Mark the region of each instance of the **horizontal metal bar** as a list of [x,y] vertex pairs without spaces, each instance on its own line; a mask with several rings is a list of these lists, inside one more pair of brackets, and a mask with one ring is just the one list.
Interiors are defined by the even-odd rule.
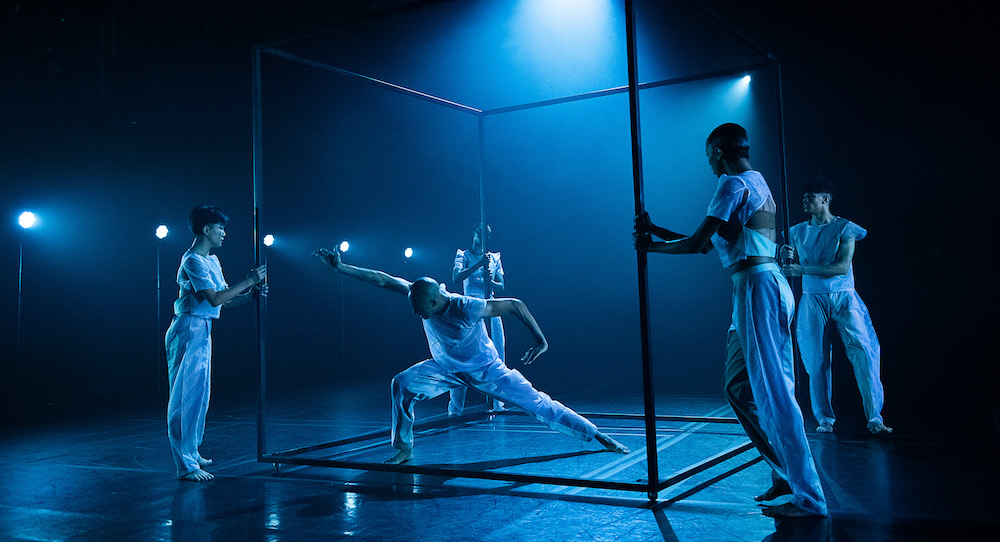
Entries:
[[[734,417],[716,417],[694,416],[660,415],[655,416],[656,421],[664,421],[712,423],[719,423],[734,424],[739,423],[738,419]],[[591,413],[579,412],[581,416],[588,418],[615,419],[644,420],[644,416],[640,414],[616,413]]]
[[[414,425],[414,433],[440,427],[456,426],[460,424],[465,424],[484,414],[487,416],[475,421],[484,422],[490,420],[488,416],[497,412],[483,410],[486,408],[478,405],[467,409],[468,413],[457,416],[451,416],[447,414],[442,414],[426,418],[422,423]],[[390,433],[390,428],[382,428],[333,441],[300,447],[284,451],[272,452],[268,455],[292,455],[345,445],[381,437],[387,437]]]
[[[482,116],[489,116],[543,107],[620,94],[628,92],[628,85],[601,90],[588,92],[569,96],[497,108],[482,111]],[[773,65],[772,60],[753,64],[668,79],[652,82],[642,83],[637,86],[639,90],[643,90],[718,77],[762,69]]]
[[483,111],[465,105],[412,89],[353,72],[299,56],[274,48],[266,48],[261,51],[287,60],[300,63],[305,65],[337,74],[346,78],[370,84],[405,94],[432,103],[460,111],[476,115],[480,115]]
[[533,483],[629,491],[648,491],[648,484],[642,483],[619,482],[563,477],[506,473],[487,471],[473,471],[461,469],[450,469],[402,464],[392,465],[386,464],[349,461],[264,455],[260,458],[261,462],[342,468],[362,470],[417,474],[446,477],[474,478],[523,483]]
[[676,484],[690,477],[753,448],[755,447],[750,441],[741,445],[736,446],[706,459],[679,473],[664,480],[657,485],[657,491]]
[[761,62],[696,74],[653,82],[645,83],[639,85],[639,89],[647,89],[660,87],[708,79],[764,69],[772,67],[775,63],[772,59]]
[[[649,483],[618,482],[614,481],[579,478],[466,470],[403,464],[394,465],[354,461],[296,457],[270,454],[259,457],[259,461],[280,464],[288,464],[351,469],[428,475],[433,476],[484,479],[522,483],[557,485],[626,491],[648,492],[650,487]],[[655,484],[657,492],[677,484],[720,463],[753,448],[753,443],[746,443],[721,452]],[[747,463],[743,468],[758,461],[757,458]],[[738,472],[741,468],[730,472]]]
[[679,494],[664,501],[664,503],[671,503],[680,501],[728,477],[738,473],[763,460],[763,456],[758,456],[731,469],[698,484],[690,489]]
[[[477,421],[486,422],[490,416],[505,415],[528,416],[523,411],[510,409],[499,411],[483,411],[467,413],[458,417],[443,415],[438,415],[416,426],[415,431],[427,430],[448,425],[456,425],[471,422],[477,416],[487,416]],[[305,446],[282,451],[270,452],[270,456],[292,456],[354,443],[376,438],[389,436],[390,431],[387,427],[363,433],[342,439],[328,442]],[[656,415],[655,420],[663,422],[684,422],[737,424],[739,419],[728,417],[681,416],[668,415]],[[581,412],[580,415],[587,418],[604,419],[644,420],[644,416],[640,414],[616,413],[593,413]]]

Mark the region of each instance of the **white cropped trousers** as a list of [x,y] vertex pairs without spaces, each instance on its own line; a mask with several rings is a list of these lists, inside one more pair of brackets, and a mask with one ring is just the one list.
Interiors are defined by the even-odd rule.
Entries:
[[181,477],[199,468],[200,454],[198,450],[203,438],[210,395],[212,318],[181,314],[174,317],[165,337],[165,345],[168,370],[169,396],[167,411],[168,436],[177,470],[177,476]]
[[416,401],[434,398],[458,386],[468,386],[486,395],[523,410],[556,431],[586,441],[591,441],[597,433],[596,425],[534,387],[519,371],[510,369],[501,360],[496,359],[481,368],[470,371],[456,372],[447,369],[432,358],[418,363],[396,375],[391,381],[392,413],[391,445],[397,449],[411,449],[413,444],[414,405]]
[[843,342],[847,357],[853,366],[855,376],[869,424],[884,423],[881,415],[884,399],[884,392],[880,377],[880,345],[874,330],[868,309],[854,289],[840,292],[813,294],[804,293],[799,303],[796,328],[799,350],[803,364],[809,376],[810,399],[813,413],[818,423],[833,425],[836,420],[832,406],[832,333],[835,328]]

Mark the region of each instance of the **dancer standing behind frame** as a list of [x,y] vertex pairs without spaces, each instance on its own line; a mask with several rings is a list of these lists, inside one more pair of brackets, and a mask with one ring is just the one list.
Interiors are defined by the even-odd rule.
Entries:
[[855,290],[853,259],[856,241],[866,238],[867,230],[849,220],[833,215],[830,209],[834,188],[829,181],[814,181],[806,186],[802,201],[804,211],[811,215],[810,219],[791,227],[789,245],[782,246],[783,272],[787,277],[802,277],[802,294],[797,311],[796,334],[800,355],[809,377],[810,400],[819,433],[832,433],[836,419],[832,406],[832,345],[830,335],[835,328],[845,345],[846,355],[853,366],[856,379],[862,399],[869,431],[876,435],[891,434],[892,428],[885,425],[881,415],[884,399],[883,387],[880,378],[880,345],[867,307]]
[[[634,237],[636,250],[674,254],[706,253],[714,246],[718,251],[723,266],[730,272],[734,287],[732,321],[730,326],[724,388],[727,398],[749,437],[772,468],[772,487],[754,500],[768,501],[791,492],[792,501],[781,504],[764,506],[763,514],[773,517],[822,516],[827,514],[826,502],[805,433],[801,410],[794,397],[794,374],[791,329],[794,305],[791,289],[775,261],[778,247],[775,242],[776,204],[762,175],[753,169],[749,161],[749,140],[745,130],[739,125],[728,123],[717,127],[706,140],[706,153],[710,167],[719,181],[705,218],[692,236],[684,236],[654,225],[646,214],[637,216]],[[649,233],[662,238],[666,242],[651,242]]]
[[[174,316],[165,336],[165,345],[168,370],[169,394],[167,413],[168,436],[179,479],[194,481],[208,481],[215,477],[205,470],[213,461],[200,456],[199,447],[203,438],[210,395],[212,321],[220,317],[221,307],[239,305],[250,299],[250,295],[266,277],[266,267],[262,266],[252,269],[246,278],[231,286],[226,283],[218,257],[209,251],[222,246],[229,218],[215,206],[201,205],[191,211],[187,225],[195,236],[194,244],[183,254],[177,274],[180,295],[174,304]],[[260,295],[266,295],[266,283],[259,287]]]
[[[504,280],[504,273],[499,252],[484,253],[484,247],[488,245],[492,231],[489,225],[486,226],[486,236],[482,235],[482,224],[477,224],[473,231],[473,239],[470,249],[457,251],[453,266],[452,280],[455,286],[461,285],[465,296],[487,299],[498,293],[503,293],[505,287]],[[505,340],[502,319],[498,316],[490,319],[488,329],[490,337],[496,347],[500,360],[505,362]],[[448,410],[449,415],[456,416],[462,413],[468,388],[464,385],[451,389]],[[495,400],[494,410],[503,410],[503,403]],[[488,279],[491,287],[487,290],[485,275]]]

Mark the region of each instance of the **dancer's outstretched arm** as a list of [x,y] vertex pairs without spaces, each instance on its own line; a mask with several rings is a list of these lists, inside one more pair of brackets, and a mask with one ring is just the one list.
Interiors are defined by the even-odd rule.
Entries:
[[387,289],[404,295],[408,293],[411,282],[401,278],[393,276],[381,271],[350,265],[343,263],[339,249],[331,251],[324,247],[312,252],[332,269],[339,272],[381,288]]
[[512,314],[524,323],[535,339],[537,344],[528,350],[521,358],[525,364],[530,364],[539,356],[547,350],[547,342],[539,326],[529,311],[523,301],[514,298],[488,299],[486,308],[483,313],[483,318]]
[[[649,222],[648,215],[640,215],[636,220],[636,229],[633,235],[634,243],[637,250],[648,252],[656,252],[674,254],[689,254],[706,253],[712,248],[711,237],[726,223],[721,220],[711,216],[707,216],[692,236],[685,236],[656,227]],[[658,236],[669,240],[662,242],[651,241],[647,234],[652,233]],[[652,231],[652,227],[663,231]]]

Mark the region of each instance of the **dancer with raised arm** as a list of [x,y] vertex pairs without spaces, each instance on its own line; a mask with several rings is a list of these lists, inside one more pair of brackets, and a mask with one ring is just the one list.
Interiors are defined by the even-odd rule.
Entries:
[[458,386],[467,386],[526,412],[556,431],[586,441],[596,440],[608,451],[625,454],[630,452],[627,448],[596,428],[593,423],[536,389],[519,371],[508,368],[499,357],[495,346],[486,333],[483,319],[506,315],[515,316],[528,328],[536,342],[520,359],[526,364],[532,364],[549,347],[539,326],[523,302],[512,298],[487,300],[450,293],[441,284],[427,276],[411,282],[377,270],[345,264],[339,250],[332,251],[322,248],[313,253],[331,269],[370,284],[408,297],[414,313],[422,319],[432,358],[414,365],[396,375],[391,382],[392,408],[391,444],[397,452],[384,462],[391,465],[406,462],[413,458],[413,441],[414,405],[416,401],[436,397]]

